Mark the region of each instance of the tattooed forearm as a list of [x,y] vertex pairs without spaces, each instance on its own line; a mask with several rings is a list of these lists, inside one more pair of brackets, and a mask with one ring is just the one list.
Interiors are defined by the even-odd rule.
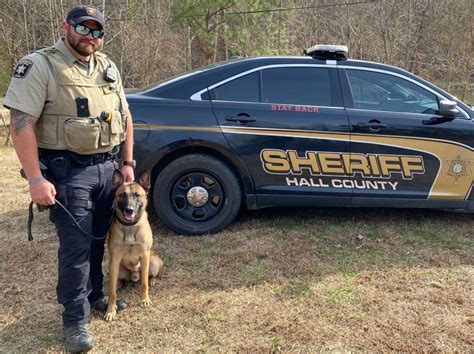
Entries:
[[15,133],[15,135],[17,135],[28,126],[33,127],[36,122],[38,118],[21,111],[12,108],[10,112],[11,126]]

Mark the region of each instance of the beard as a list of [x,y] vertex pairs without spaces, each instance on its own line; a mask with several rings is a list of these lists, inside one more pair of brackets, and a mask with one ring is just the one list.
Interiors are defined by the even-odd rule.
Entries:
[[[91,55],[97,51],[100,45],[100,40],[96,40],[84,37],[78,34],[68,32],[67,31],[65,39],[74,51],[76,51],[79,55],[87,57]],[[74,31],[74,29],[71,30]]]

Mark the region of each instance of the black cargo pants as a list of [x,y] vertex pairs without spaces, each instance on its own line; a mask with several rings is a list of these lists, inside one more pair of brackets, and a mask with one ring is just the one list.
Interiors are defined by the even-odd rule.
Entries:
[[[112,184],[112,176],[116,166],[115,162],[109,160],[87,166],[72,164],[68,175],[62,178],[55,178],[54,183],[59,194],[57,198],[60,202],[65,203],[66,207],[85,231],[103,240],[94,240],[80,232],[71,219],[63,209],[57,205],[51,210],[51,219],[55,224],[59,238],[57,298],[59,303],[64,306],[63,321],[65,327],[78,324],[84,324],[89,322],[90,310],[90,304],[103,296],[102,285],[103,280],[102,263],[104,252],[105,236],[108,231],[112,214],[112,206],[114,195]],[[91,200],[90,206],[85,205]]]

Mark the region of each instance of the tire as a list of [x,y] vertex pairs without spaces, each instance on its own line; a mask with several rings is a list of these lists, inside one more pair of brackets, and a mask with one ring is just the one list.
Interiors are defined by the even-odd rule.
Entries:
[[241,191],[239,183],[235,175],[229,167],[221,161],[208,155],[198,154],[191,154],[176,159],[167,165],[159,175],[154,185],[153,201],[156,214],[167,227],[179,234],[186,235],[199,235],[219,232],[233,221],[239,211],[241,203]]

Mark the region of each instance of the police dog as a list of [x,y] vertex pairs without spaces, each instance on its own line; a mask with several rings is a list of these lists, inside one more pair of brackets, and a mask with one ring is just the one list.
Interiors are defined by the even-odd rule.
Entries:
[[151,277],[150,285],[154,285],[156,278],[163,268],[164,262],[151,250],[153,238],[146,210],[147,204],[147,193],[150,186],[150,175],[148,169],[141,173],[137,182],[126,183],[121,172],[116,170],[113,175],[112,185],[115,190],[115,197],[113,205],[115,215],[110,230],[108,238],[109,266],[109,294],[108,307],[105,316],[106,322],[114,319],[116,315],[117,284],[119,280],[132,281],[136,282],[141,279],[140,291],[141,303],[145,306],[152,305],[148,294],[149,282],[149,277]]

